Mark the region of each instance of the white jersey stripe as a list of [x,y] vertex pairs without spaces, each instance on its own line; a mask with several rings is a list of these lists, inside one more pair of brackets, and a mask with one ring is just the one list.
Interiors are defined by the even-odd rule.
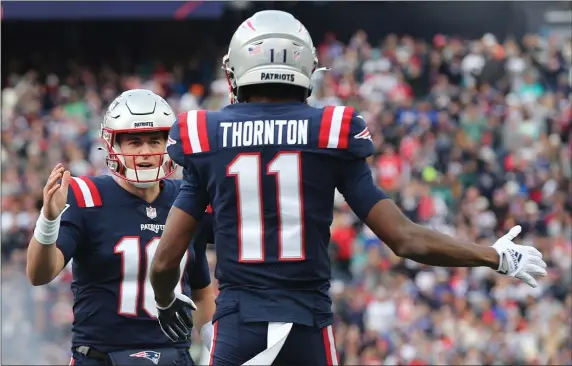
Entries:
[[198,110],[193,110],[188,112],[187,113],[187,123],[188,129],[189,139],[193,153],[198,153],[202,152],[199,136],[198,129]]
[[327,148],[338,148],[339,144],[339,140],[342,124],[344,111],[346,107],[342,106],[335,107],[333,112]]
[[91,192],[87,184],[81,178],[71,177],[78,185],[80,189],[84,199],[86,207],[93,207],[95,206]]

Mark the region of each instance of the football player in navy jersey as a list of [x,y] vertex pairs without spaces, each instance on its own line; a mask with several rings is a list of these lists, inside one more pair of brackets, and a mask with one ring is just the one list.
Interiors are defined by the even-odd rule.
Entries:
[[535,276],[546,276],[546,266],[538,250],[512,243],[521,227],[515,227],[491,247],[460,241],[418,225],[408,220],[391,200],[375,186],[366,160],[374,151],[370,135],[364,121],[353,108],[344,106],[313,108],[305,103],[311,88],[310,79],[318,64],[311,37],[303,25],[290,14],[278,11],[264,11],[255,14],[238,28],[231,40],[228,53],[223,60],[231,89],[232,104],[217,112],[191,111],[180,116],[170,132],[171,143],[168,149],[170,157],[191,172],[172,209],[151,268],[151,281],[158,305],[162,307],[160,319],[163,328],[178,327],[177,315],[189,306],[174,293],[178,274],[178,264],[187,249],[183,242],[192,236],[207,204],[211,203],[214,215],[217,264],[215,275],[220,283],[210,351],[210,363],[216,365],[334,365],[338,363],[332,327],[333,317],[329,293],[330,267],[328,253],[335,189],[339,190],[355,213],[399,256],[430,265],[461,267],[487,266],[536,286]]
[[[74,297],[74,317],[72,343],[72,365],[191,365],[188,336],[174,344],[162,331],[156,321],[157,311],[152,288],[149,281],[149,269],[163,231],[167,215],[184,181],[164,179],[173,174],[177,166],[166,153],[168,132],[176,118],[173,111],[161,97],[147,90],[130,90],[125,92],[112,103],[105,116],[101,133],[108,152],[107,162],[112,175],[89,177],[72,177],[62,164],[58,164],[52,172],[44,189],[43,207],[28,249],[27,275],[32,285],[44,285],[53,280],[72,258],[73,281],[71,286]],[[200,327],[211,320],[214,312],[214,296],[205,252],[207,241],[212,243],[212,224],[210,215],[206,215],[191,245],[187,245],[179,264],[181,276],[177,280],[176,290],[192,310],[196,307],[191,299],[200,307],[194,314],[196,326]],[[192,326],[191,312],[180,314],[186,327]]]

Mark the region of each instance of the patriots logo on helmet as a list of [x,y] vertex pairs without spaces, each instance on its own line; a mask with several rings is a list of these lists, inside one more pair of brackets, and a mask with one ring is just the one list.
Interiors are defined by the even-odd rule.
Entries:
[[130,357],[140,358],[144,358],[149,360],[155,364],[156,365],[158,364],[160,357],[161,353],[159,352],[147,350],[146,351],[142,351],[135,353],[131,354]]

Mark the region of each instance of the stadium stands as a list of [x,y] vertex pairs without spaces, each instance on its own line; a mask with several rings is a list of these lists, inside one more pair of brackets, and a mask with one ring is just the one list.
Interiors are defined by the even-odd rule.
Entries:
[[[379,42],[358,31],[346,45],[331,34],[317,44],[321,63],[332,67],[331,71],[315,75],[315,88],[309,103],[316,106],[347,104],[358,107],[370,127],[378,154],[371,160],[372,171],[381,187],[391,195],[411,219],[441,231],[486,245],[516,223],[523,226],[522,242],[537,246],[547,259],[549,275],[536,290],[485,269],[437,269],[398,259],[355,219],[339,196],[332,231],[333,293],[336,316],[336,342],[344,365],[511,364],[571,364],[572,287],[572,107],[569,74],[572,61],[571,39],[545,38],[532,34],[521,39],[500,41],[490,34],[474,41],[437,34],[431,42],[391,34]],[[43,67],[2,75],[2,315],[2,364],[63,364],[68,361],[72,302],[69,271],[48,286],[31,288],[24,277],[25,249],[38,214],[44,181],[55,163],[65,161],[74,176],[106,173],[104,154],[97,150],[99,124],[107,104],[124,89],[146,87],[160,94],[179,112],[195,108],[217,109],[227,103],[227,82],[217,69],[221,60],[211,57],[172,67],[145,61],[136,72],[103,66],[96,69],[72,62],[65,72],[46,72]],[[208,83],[192,75],[213,75]]]

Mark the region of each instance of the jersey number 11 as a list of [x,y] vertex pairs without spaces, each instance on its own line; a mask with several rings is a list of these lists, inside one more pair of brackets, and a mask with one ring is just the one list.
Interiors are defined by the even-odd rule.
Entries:
[[[278,259],[288,261],[300,261],[305,259],[302,183],[301,153],[288,151],[279,153],[266,165],[266,175],[275,175],[276,182],[278,221]],[[263,201],[261,155],[257,153],[243,153],[236,156],[234,160],[227,166],[227,176],[235,176],[238,211],[238,226],[239,262],[261,262],[265,261]]]

